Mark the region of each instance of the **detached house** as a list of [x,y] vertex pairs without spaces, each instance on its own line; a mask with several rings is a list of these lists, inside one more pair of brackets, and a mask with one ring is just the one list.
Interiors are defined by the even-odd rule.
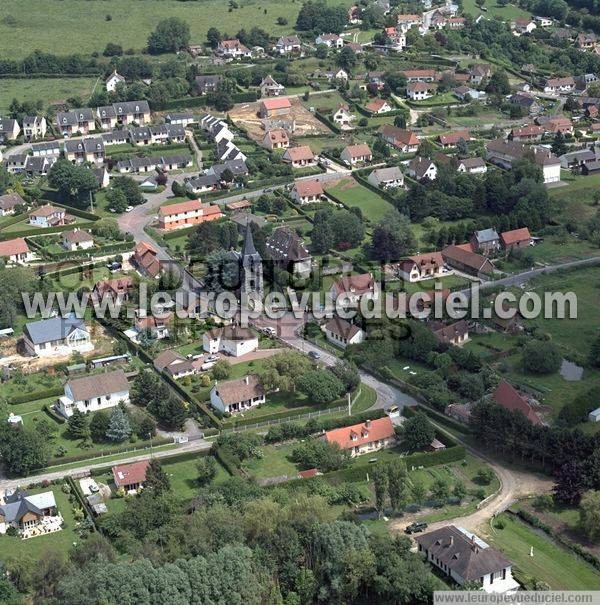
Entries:
[[386,113],[392,111],[392,106],[384,99],[375,99],[365,104],[365,109],[371,113],[377,115]]
[[0,506],[0,535],[5,534],[10,527],[19,531],[23,537],[31,537],[29,532],[45,522],[45,530],[57,531],[62,523],[62,518],[58,512],[54,495],[52,491],[29,495],[25,492],[18,489],[11,493],[5,492],[4,502]]
[[452,245],[447,247],[442,251],[442,255],[445,262],[456,270],[470,274],[481,279],[491,276],[494,272],[494,267],[490,261],[485,257],[472,251],[469,245],[469,250],[461,246]]
[[198,91],[201,95],[204,95],[217,90],[219,85],[222,80],[222,75],[199,75],[195,77],[195,84]]
[[218,45],[215,51],[217,55],[230,59],[250,58],[252,57],[252,53],[246,46],[236,39],[231,39],[229,40],[222,40]]
[[262,142],[262,146],[270,150],[279,149],[287,149],[289,146],[289,138],[288,134],[286,130],[282,128],[276,128],[265,133]]
[[515,389],[510,383],[505,380],[501,380],[492,395],[492,399],[495,403],[508,410],[519,412],[534,425],[541,425],[542,422],[538,414],[534,409],[530,402]]
[[76,351],[83,353],[93,350],[94,346],[91,340],[90,334],[83,320],[74,316],[62,317],[56,317],[27,323],[23,330],[23,345],[27,354],[41,357],[50,355],[65,356],[69,355]]
[[262,118],[267,118],[289,114],[292,106],[289,98],[274,98],[270,99],[266,99],[261,102],[259,109],[259,116]]
[[473,64],[469,69],[469,82],[473,85],[479,86],[484,80],[490,77],[492,73],[491,65],[487,64]]
[[92,292],[96,296],[98,300],[108,297],[114,300],[128,300],[131,298],[135,285],[133,278],[128,276],[117,278],[100,280],[95,284]]
[[351,127],[351,121],[355,119],[355,116],[352,115],[349,110],[349,106],[345,104],[340,104],[336,110],[332,117],[334,123],[338,125],[343,129]]
[[0,195],[0,216],[14,215],[16,206],[20,206],[25,207],[26,203],[24,199],[17,193],[13,192],[11,193],[7,193],[3,195]]
[[530,246],[532,241],[531,235],[528,228],[526,227],[501,233],[500,236],[503,248],[508,252],[517,248],[525,248]]
[[340,296],[349,305],[354,306],[358,305],[363,297],[376,301],[379,296],[379,291],[372,274],[367,273],[357,275],[345,276],[334,282],[331,288],[332,301],[336,301]]
[[287,226],[276,228],[273,232],[267,239],[265,243],[268,259],[275,263],[285,270],[294,275],[305,278],[310,275],[312,266],[312,258],[308,250],[298,234]]
[[210,393],[210,400],[213,407],[222,413],[237,413],[245,411],[264,403],[266,400],[264,388],[257,375],[248,375],[243,378],[219,383],[216,382]]
[[487,166],[483,158],[477,157],[463,159],[458,161],[457,171],[460,172],[470,174],[483,174],[487,172]]
[[410,99],[414,101],[424,100],[432,97],[435,93],[437,88],[436,84],[425,82],[412,82],[407,85],[406,90],[406,96]]
[[283,36],[279,38],[273,50],[281,55],[301,53],[301,43],[299,37],[296,35],[290,35],[288,36]]
[[67,217],[65,209],[47,204],[33,210],[29,214],[28,221],[30,225],[45,228],[67,224]]
[[65,249],[70,251],[83,250],[92,248],[94,244],[94,240],[91,234],[87,231],[76,228],[74,230],[68,231],[62,233],[62,244]]
[[511,27],[514,35],[520,35],[529,34],[533,32],[537,27],[536,23],[530,19],[525,19],[517,18],[511,23]]
[[196,369],[191,361],[187,359],[177,351],[172,349],[166,349],[159,354],[154,360],[153,365],[158,372],[164,372],[176,380],[196,373]]
[[299,168],[316,165],[316,159],[309,145],[302,145],[304,146],[290,147],[287,149],[282,157],[282,162],[291,164],[293,168]]
[[318,36],[315,40],[315,44],[319,45],[320,44],[324,45],[330,48],[335,48],[339,49],[343,47],[344,43],[343,38],[337,34],[330,33],[328,34],[322,34]]
[[346,348],[348,345],[359,344],[364,340],[365,335],[364,331],[357,326],[337,316],[336,316],[325,324],[325,334],[328,341],[342,348]]
[[473,250],[484,255],[489,255],[498,251],[500,247],[500,238],[496,230],[492,228],[476,231],[471,238],[471,243]]
[[597,39],[595,33],[590,33],[580,32],[577,36],[575,42],[576,46],[581,50],[589,50],[594,48],[597,43]]
[[397,17],[397,25],[405,30],[409,29],[414,26],[420,27],[423,22],[422,16],[417,14],[398,14]]
[[468,582],[477,582],[481,584],[484,591],[488,593],[505,593],[519,589],[519,585],[512,576],[512,566],[510,562],[500,551],[490,547],[475,535],[466,530],[453,525],[449,525],[439,529],[420,535],[415,538],[418,545],[418,551],[423,554],[426,560],[460,586]]
[[425,158],[420,156],[417,156],[410,161],[408,165],[407,174],[413,178],[420,181],[424,179],[433,180],[437,179],[437,167],[433,161],[429,158]]
[[159,228],[166,230],[173,230],[200,223],[221,218],[223,215],[218,205],[204,204],[198,199],[163,206],[159,208],[158,217],[158,222]]
[[110,408],[122,403],[129,403],[129,383],[123,370],[119,369],[101,374],[86,376],[70,380],[65,384],[64,393],[57,402],[56,408],[64,417],[68,418],[72,415],[75,408],[84,413]]
[[509,134],[509,138],[514,141],[520,142],[523,141],[539,141],[543,137],[545,129],[541,126],[535,125],[527,125],[520,128],[513,128]]
[[136,247],[130,261],[138,270],[142,274],[156,279],[160,274],[161,266],[157,251],[150,245],[144,242],[139,242]]
[[135,493],[144,488],[143,485],[146,480],[146,474],[150,461],[148,460],[143,460],[133,463],[114,466],[112,469],[113,479],[117,489],[122,489],[127,493]]
[[137,310],[133,328],[134,332],[133,341],[139,341],[140,335],[145,334],[150,338],[154,340],[162,340],[170,337],[170,333],[169,327],[173,320],[173,314],[169,312],[163,313],[160,315],[146,315],[145,311]]
[[367,180],[372,185],[376,187],[391,188],[404,187],[404,176],[399,167],[387,167],[374,170],[370,173]]
[[410,256],[400,261],[398,268],[398,273],[404,280],[412,283],[424,280],[441,277],[453,273],[446,265],[441,252],[432,252]]
[[467,142],[471,140],[471,135],[469,130],[463,129],[465,130],[459,130],[446,134],[442,134],[437,137],[438,142],[442,148],[448,148],[456,146],[460,141]]
[[366,143],[360,144],[350,145],[344,148],[340,155],[340,159],[348,166],[354,166],[355,164],[371,162],[373,157],[371,149]]
[[426,324],[440,343],[456,346],[460,346],[469,340],[469,332],[467,322],[463,320],[461,320],[447,325],[440,322],[429,322]]
[[304,180],[296,181],[292,190],[291,195],[294,200],[301,205],[309,203],[313,203],[321,201],[321,200],[324,195],[324,191],[321,182],[315,179],[310,180]]
[[125,84],[126,81],[124,77],[119,74],[114,70],[108,77],[105,81],[105,85],[107,92],[114,92],[119,84]]
[[384,448],[391,447],[396,443],[396,439],[394,427],[389,416],[368,421],[361,423],[324,432],[323,439],[329,443],[335,443],[341,448],[350,452],[351,457],[355,457],[362,454],[375,452]]
[[261,94],[261,97],[266,97],[279,96],[285,93],[285,87],[282,85],[276,82],[274,78],[269,74],[263,78],[259,86]]
[[238,357],[254,351],[258,349],[258,335],[251,329],[233,325],[213,329],[204,333],[203,338],[203,349],[208,353],[213,354],[221,352],[234,357]]
[[0,258],[7,262],[18,263],[25,263],[33,259],[33,255],[25,239],[23,238],[15,238],[15,239],[0,241]]
[[412,153],[416,152],[419,146],[419,140],[414,132],[387,124],[383,124],[378,131],[383,140],[390,144],[403,153]]
[[547,93],[554,93],[556,94],[572,92],[576,88],[576,84],[574,79],[571,75],[566,77],[556,78],[551,78],[547,79],[544,85],[543,91]]

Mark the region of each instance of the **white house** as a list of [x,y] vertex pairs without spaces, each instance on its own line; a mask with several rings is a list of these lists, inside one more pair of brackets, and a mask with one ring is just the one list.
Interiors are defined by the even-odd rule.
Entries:
[[344,104],[340,104],[337,109],[333,115],[333,122],[343,128],[349,128],[351,125],[351,121],[355,119],[355,116],[350,113],[348,105]]
[[460,160],[457,167],[457,171],[459,172],[471,174],[483,174],[487,172],[487,166],[483,158],[477,157],[473,157]]
[[598,408],[590,412],[588,416],[588,420],[591,422],[600,422],[600,408]]
[[235,413],[244,411],[266,402],[264,387],[257,375],[248,375],[243,378],[220,383],[216,382],[211,391],[210,396],[211,405],[220,412],[225,413]]
[[56,531],[61,529],[62,519],[58,512],[54,495],[52,491],[29,495],[18,488],[12,492],[6,491],[0,502],[0,534],[5,534],[9,528],[14,528],[21,532],[24,537],[30,537],[28,532],[44,522],[46,531]]
[[295,182],[291,195],[296,202],[302,205],[309,203],[319,202],[324,194],[324,191],[321,182],[316,179],[309,180],[300,180]]
[[27,323],[23,330],[23,342],[25,350],[28,354],[42,357],[56,355],[67,356],[77,351],[81,353],[93,350],[94,346],[89,332],[83,320],[72,315],[65,317],[55,317]]
[[393,188],[402,187],[404,184],[404,177],[399,167],[387,167],[385,168],[377,169],[372,171],[367,179],[370,184],[376,187]]
[[213,354],[221,352],[231,356],[236,357],[249,353],[258,349],[258,336],[251,329],[238,326],[229,325],[224,327],[212,329],[204,333],[203,338],[203,347],[204,351]]
[[417,156],[410,161],[408,165],[407,174],[413,178],[420,181],[424,179],[433,180],[437,179],[437,168],[434,162],[430,158],[426,158],[419,156]]
[[0,258],[1,258],[9,262],[18,263],[25,263],[33,259],[33,255],[25,239],[23,238],[16,238],[10,240],[0,241]]
[[119,74],[115,69],[108,77],[105,82],[107,92],[114,92],[118,84],[125,84],[125,78]]
[[512,565],[502,552],[491,547],[477,536],[464,529],[449,525],[439,529],[417,536],[418,551],[423,554],[426,560],[440,571],[448,576],[460,586],[468,582],[479,582],[485,592],[502,594],[519,589],[519,585],[512,576]]
[[350,452],[351,457],[355,457],[363,454],[372,453],[388,447],[392,447],[396,442],[396,438],[394,426],[389,415],[378,419],[368,420],[362,423],[331,430],[324,433],[323,438],[327,442],[337,444],[340,448]]
[[359,304],[360,300],[364,297],[367,299],[377,300],[379,296],[379,289],[371,273],[365,273],[365,274],[345,276],[334,282],[331,288],[331,294],[334,301],[339,297],[343,297],[344,302],[348,305],[354,306]]
[[30,225],[45,228],[65,224],[66,212],[64,208],[52,206],[52,205],[47,204],[33,210],[29,214],[28,221]]
[[88,232],[81,229],[75,228],[75,230],[63,232],[62,237],[62,244],[65,249],[71,251],[88,249],[94,246],[94,241],[92,235]]
[[23,118],[23,136],[29,141],[44,137],[46,135],[47,127],[47,122],[45,116],[27,116]]
[[316,45],[322,44],[330,48],[342,48],[344,44],[343,38],[336,34],[331,33],[327,34],[320,34],[315,40]]
[[357,326],[337,316],[336,316],[325,324],[325,334],[328,341],[342,348],[345,348],[349,345],[358,344],[364,341],[365,335],[364,331]]
[[404,280],[412,283],[427,279],[438,278],[447,275],[453,274],[453,270],[447,267],[441,252],[430,252],[411,256],[402,259],[398,265],[398,273]]
[[436,85],[432,83],[426,82],[422,82],[418,81],[416,82],[411,82],[407,85],[406,90],[406,94],[408,98],[414,101],[424,100],[432,97],[435,93],[436,89]]
[[75,408],[84,413],[97,411],[117,406],[120,402],[129,403],[129,384],[126,376],[122,368],[114,371],[72,379],[65,384],[64,395],[60,397],[56,405],[59,412],[66,418],[71,417]]

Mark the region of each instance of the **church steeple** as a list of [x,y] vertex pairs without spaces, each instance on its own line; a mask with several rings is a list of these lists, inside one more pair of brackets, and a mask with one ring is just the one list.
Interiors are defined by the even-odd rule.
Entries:
[[263,282],[262,258],[256,249],[249,220],[248,219],[241,256],[241,293],[249,294],[256,293],[262,299],[264,293]]

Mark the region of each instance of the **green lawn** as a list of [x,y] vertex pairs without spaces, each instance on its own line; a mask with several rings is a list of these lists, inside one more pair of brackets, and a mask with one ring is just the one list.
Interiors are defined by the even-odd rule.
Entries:
[[[220,0],[204,0],[201,4],[181,2],[177,0],[105,0],[101,2],[87,2],[83,6],[80,0],[2,0],[2,16],[12,16],[16,23],[9,25],[4,22],[0,23],[0,36],[2,56],[6,58],[22,57],[37,49],[62,55],[72,52],[83,53],[102,52],[107,42],[118,43],[126,49],[133,48],[139,51],[146,46],[148,36],[160,20],[169,17],[177,17],[189,23],[192,44],[202,43],[210,26],[216,25],[233,35],[242,28],[260,27],[277,36],[290,33],[302,3],[283,0],[267,0],[259,3],[246,1],[238,3],[240,7],[229,12],[227,3]],[[284,17],[289,24],[281,26],[276,23],[278,17]],[[85,14],[85,26],[82,27],[82,10]]]
[[342,180],[332,187],[327,187],[326,191],[334,195],[349,207],[360,207],[364,217],[371,222],[377,222],[382,219],[386,212],[393,208],[391,204],[371,190],[361,185],[351,177]]
[[585,176],[580,175],[574,176],[568,171],[561,171],[561,180],[569,183],[568,186],[558,187],[550,189],[549,194],[553,199],[568,201],[575,199],[580,202],[584,202],[588,203],[593,200],[593,196],[600,186],[600,174]]
[[69,501],[68,496],[61,491],[61,485],[52,485],[46,488],[37,488],[27,491],[32,494],[51,491],[54,495],[58,511],[64,519],[64,525],[62,530],[57,532],[24,540],[16,536],[0,535],[0,550],[5,558],[16,557],[23,555],[27,555],[39,560],[48,549],[64,553],[69,551],[73,544],[80,541],[77,529],[77,523],[73,514],[73,506]]
[[[502,514],[497,519],[490,535],[484,539],[504,552],[507,557],[513,562],[517,574],[529,576],[545,582],[554,590],[576,590],[597,589],[600,585],[600,572],[584,561],[549,539],[543,534],[535,530],[518,520],[506,514]],[[498,529],[498,523],[500,519],[504,524],[504,529]],[[531,547],[533,547],[533,557],[529,556]]]
[[476,17],[482,14],[487,18],[494,19],[492,18],[499,17],[504,20],[509,20],[517,18],[529,18],[531,14],[523,10],[513,4],[509,4],[505,6],[501,6],[494,1],[496,0],[487,0],[484,5],[487,11],[481,11],[474,0],[464,0],[463,5],[463,11],[466,13]]
[[[47,371],[42,373],[20,374],[0,384],[0,396],[6,399],[11,404],[11,398],[17,396],[22,396],[35,393],[36,394],[55,388],[60,387],[62,383],[59,375],[51,371]],[[21,406],[11,406],[11,410],[17,413],[21,413],[16,411]],[[37,402],[32,402],[33,405],[37,405]]]
[[[0,89],[0,109],[3,113],[7,111],[12,100],[37,102],[42,100],[44,109],[53,104],[62,103],[72,97],[79,97],[84,100],[88,99],[97,84],[98,78],[75,78],[63,77],[47,79],[38,78],[16,79],[10,78],[2,79],[2,85]],[[6,48],[3,43],[6,39],[4,31],[8,28],[0,23],[0,38],[4,55]],[[18,43],[15,49],[10,50],[21,50],[29,52],[35,48],[39,48],[34,42],[32,47],[26,47]],[[52,14],[63,3],[54,3],[52,8],[47,11]],[[52,15],[45,15],[37,12],[37,16],[46,19]],[[58,54],[64,54],[68,51],[63,49]],[[103,88],[102,80],[99,86]],[[3,14],[7,13],[3,9]]]
[[[185,499],[189,499],[196,496],[200,487],[197,482],[197,472],[196,467],[199,457],[186,460],[176,461],[169,461],[168,458],[162,461],[162,465],[163,469],[169,476],[173,493],[179,497]],[[217,484],[225,480],[229,475],[223,466],[217,460],[217,474],[212,483]]]

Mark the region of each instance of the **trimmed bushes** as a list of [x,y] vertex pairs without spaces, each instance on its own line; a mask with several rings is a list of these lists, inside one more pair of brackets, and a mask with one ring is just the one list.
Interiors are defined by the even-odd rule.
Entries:
[[45,391],[37,391],[20,395],[10,397],[8,403],[12,405],[20,404],[47,398],[52,397],[57,397],[62,396],[64,392],[62,387],[54,387],[54,388],[43,390]]

